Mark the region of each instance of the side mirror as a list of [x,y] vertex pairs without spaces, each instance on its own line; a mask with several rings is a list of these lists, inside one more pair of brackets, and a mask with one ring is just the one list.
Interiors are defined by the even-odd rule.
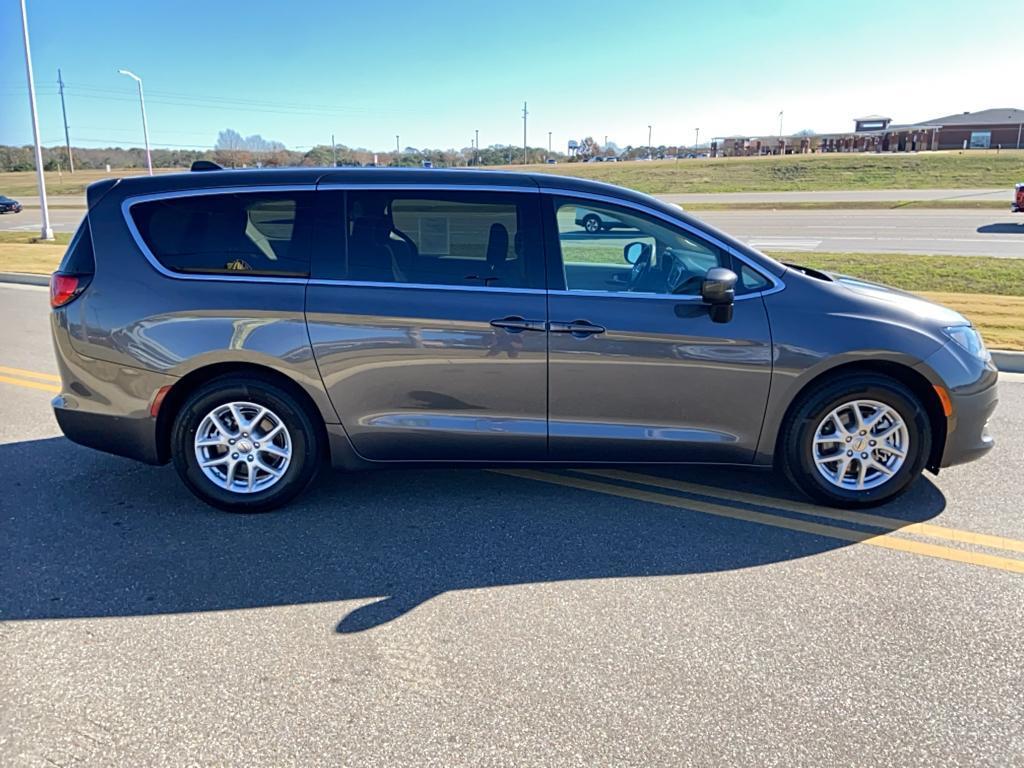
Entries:
[[640,242],[631,242],[624,247],[623,252],[623,257],[626,262],[632,265],[635,265],[642,255],[644,248],[644,244]]
[[736,273],[729,269],[722,267],[714,267],[707,272],[701,287],[701,296],[704,303],[710,305],[710,316],[713,322],[722,323],[728,322],[732,320],[735,297],[735,285],[738,279]]

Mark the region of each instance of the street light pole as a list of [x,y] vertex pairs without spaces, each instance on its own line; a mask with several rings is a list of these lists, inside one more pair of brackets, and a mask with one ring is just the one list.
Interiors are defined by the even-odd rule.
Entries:
[[653,160],[652,141],[652,126],[648,125],[649,134],[648,137],[648,158]]
[[395,167],[399,166],[400,148],[399,135],[395,134],[396,144]]
[[480,147],[479,142],[479,129],[475,129],[475,150],[474,165],[479,165],[479,151]]
[[54,240],[53,231],[50,224],[44,177],[42,156],[39,132],[33,73],[31,61],[30,46],[25,0],[21,0],[21,10],[23,26],[23,35],[25,54],[26,68],[34,142],[34,154],[36,167],[42,219],[41,230],[41,240]]
[[778,115],[779,121],[779,138],[781,146],[781,152],[784,156],[785,152],[785,142],[783,138],[783,112],[781,109]]
[[550,131],[548,132],[549,138],[549,143],[548,141],[549,147],[549,155],[551,154],[552,150],[552,132]]
[[144,133],[148,174],[153,175],[150,145],[149,140],[147,119],[144,101],[143,84],[141,78],[126,69],[120,69],[118,72],[131,78],[136,81],[138,87],[142,117]]
[[695,143],[694,147],[695,151],[699,145],[699,127],[695,129]]

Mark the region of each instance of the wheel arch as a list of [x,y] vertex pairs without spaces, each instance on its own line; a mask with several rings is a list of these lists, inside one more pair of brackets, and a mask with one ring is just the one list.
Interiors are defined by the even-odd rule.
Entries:
[[891,378],[907,387],[923,405],[932,433],[930,452],[924,467],[936,474],[940,467],[946,441],[948,425],[943,405],[931,381],[917,369],[903,363],[886,360],[859,360],[841,364],[819,373],[805,382],[790,400],[777,426],[773,441],[773,460],[777,463],[782,457],[781,445],[794,411],[808,394],[814,389],[835,380],[852,374],[871,373]]
[[159,408],[156,427],[157,454],[160,462],[165,463],[171,459],[171,436],[175,419],[190,395],[198,388],[215,379],[228,376],[260,379],[275,385],[292,395],[306,412],[317,431],[321,450],[327,455],[329,440],[324,419],[312,396],[299,384],[285,374],[271,367],[249,362],[222,362],[210,364],[194,369],[176,381],[167,392]]

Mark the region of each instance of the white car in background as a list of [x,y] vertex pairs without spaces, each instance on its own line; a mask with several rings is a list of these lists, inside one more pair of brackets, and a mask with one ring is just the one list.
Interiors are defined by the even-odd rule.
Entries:
[[587,232],[594,233],[610,230],[617,227],[627,227],[628,225],[604,212],[599,213],[596,211],[580,207],[576,207],[575,211],[575,224],[584,228]]

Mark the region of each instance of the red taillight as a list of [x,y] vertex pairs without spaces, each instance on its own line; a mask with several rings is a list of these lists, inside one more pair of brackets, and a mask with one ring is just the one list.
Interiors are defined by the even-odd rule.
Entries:
[[78,296],[85,288],[88,282],[86,278],[75,275],[70,275],[59,273],[53,273],[50,280],[50,302],[52,308],[57,308],[65,305]]

